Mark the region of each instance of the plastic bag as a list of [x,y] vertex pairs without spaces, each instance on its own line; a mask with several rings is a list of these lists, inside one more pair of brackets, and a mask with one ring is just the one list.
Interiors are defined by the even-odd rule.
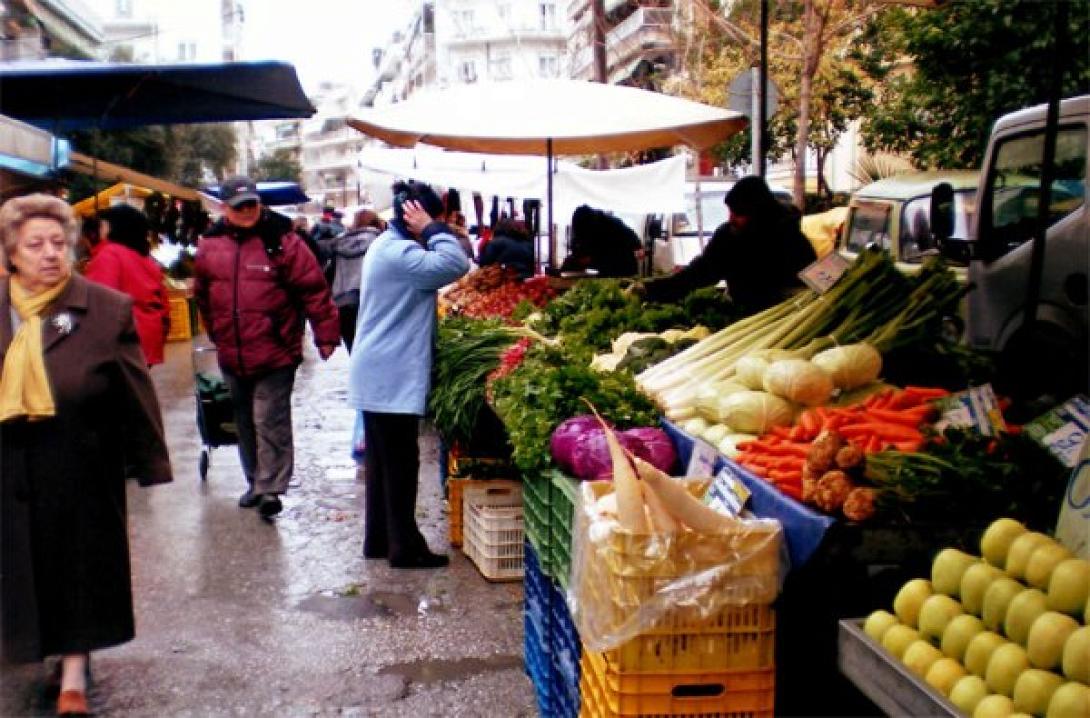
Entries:
[[[775,600],[782,585],[783,532],[779,521],[767,519],[738,519],[737,529],[713,534],[685,530],[673,533],[636,534],[623,530],[615,520],[603,519],[596,511],[599,501],[613,489],[609,482],[582,483],[573,529],[571,585],[567,599],[582,642],[592,651],[612,650],[643,633],[672,634],[723,632],[738,624],[739,612],[756,605],[765,608]],[[708,479],[679,479],[694,496],[703,496],[709,483]]]

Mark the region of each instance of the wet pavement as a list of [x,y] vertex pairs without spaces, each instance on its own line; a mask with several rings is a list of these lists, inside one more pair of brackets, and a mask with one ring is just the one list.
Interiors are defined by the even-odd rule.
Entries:
[[[174,484],[145,489],[130,484],[129,501],[137,637],[126,645],[92,654],[91,708],[99,716],[320,716],[359,715],[527,716],[536,714],[532,687],[522,668],[522,584],[487,583],[458,549],[451,551],[451,567],[433,571],[393,570],[383,561],[362,559],[362,481],[348,452],[354,415],[345,402],[348,358],[342,348],[325,364],[310,350],[298,374],[293,403],[297,485],[286,496],[284,513],[270,524],[236,503],[244,487],[235,446],[214,448],[207,482],[199,479],[200,439],[196,429],[191,343],[169,343],[166,364],[152,369],[163,409],[175,478]],[[433,550],[448,552],[446,511],[437,478],[437,441],[427,433],[422,442],[418,521]],[[4,670],[0,692],[0,716],[52,715],[54,704],[43,695],[44,666],[34,665]]]

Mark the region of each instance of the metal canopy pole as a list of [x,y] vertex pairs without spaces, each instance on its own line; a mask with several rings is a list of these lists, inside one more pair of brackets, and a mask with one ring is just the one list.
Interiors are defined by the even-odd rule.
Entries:
[[559,265],[556,264],[557,246],[555,226],[554,222],[553,173],[553,142],[552,138],[547,138],[546,142],[547,156],[547,192],[548,214],[549,258],[549,267],[554,268]]

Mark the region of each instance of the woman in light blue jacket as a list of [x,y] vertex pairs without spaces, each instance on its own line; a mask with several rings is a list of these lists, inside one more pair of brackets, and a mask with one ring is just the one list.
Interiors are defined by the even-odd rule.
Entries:
[[370,247],[363,261],[358,325],[350,363],[349,403],[364,416],[366,493],[364,555],[368,558],[386,558],[394,568],[435,568],[447,565],[448,556],[431,553],[414,519],[419,465],[418,422],[424,414],[430,384],[437,309],[437,290],[466,274],[470,265],[457,239],[446,224],[442,199],[427,185],[411,182],[394,185],[394,220]]

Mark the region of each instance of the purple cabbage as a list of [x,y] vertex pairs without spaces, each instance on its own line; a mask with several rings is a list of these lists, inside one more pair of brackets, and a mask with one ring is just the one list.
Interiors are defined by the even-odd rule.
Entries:
[[619,436],[623,442],[626,437],[635,440],[634,454],[667,474],[671,474],[677,460],[677,456],[672,440],[663,430],[653,427],[636,427],[620,433]]
[[601,432],[601,425],[596,417],[592,415],[580,415],[563,421],[553,432],[550,443],[551,454],[554,460],[561,469],[570,475],[574,472],[573,463],[574,448],[584,435],[594,431]]
[[[599,426],[596,431],[588,432],[574,442],[572,461],[572,474],[577,478],[588,480],[612,479],[613,473],[613,466],[605,431]],[[638,456],[642,446],[639,440],[633,437],[618,433],[617,437],[622,447],[626,449],[633,454]]]

